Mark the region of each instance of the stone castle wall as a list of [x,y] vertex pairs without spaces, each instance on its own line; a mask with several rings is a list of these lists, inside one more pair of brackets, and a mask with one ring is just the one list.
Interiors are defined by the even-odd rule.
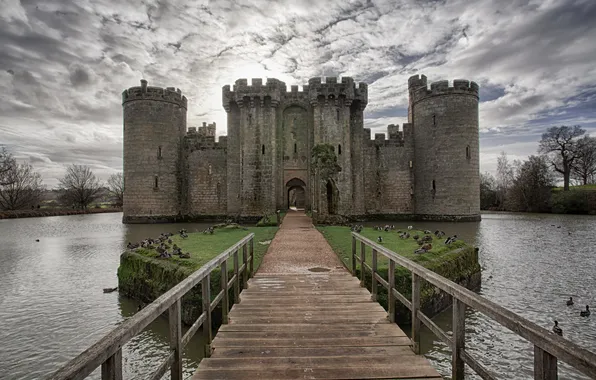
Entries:
[[[387,134],[377,134],[371,141],[370,130],[363,127],[363,113],[368,101],[368,89],[365,83],[356,84],[351,78],[314,78],[300,89],[275,79],[268,79],[237,80],[233,86],[223,86],[222,101],[228,116],[227,135],[216,141],[216,123],[186,129],[186,100],[179,90],[140,86],[123,92],[125,164],[125,220],[131,221],[157,215],[169,216],[258,217],[287,207],[290,189],[303,188],[306,207],[324,218],[331,211],[343,216],[384,215],[420,215],[427,218],[475,219],[479,217],[478,86],[473,82],[458,79],[450,87],[446,81],[433,83],[428,90],[425,76],[414,76],[409,79],[409,123],[402,126],[388,125]],[[329,181],[320,181],[311,167],[310,152],[315,144],[327,143],[333,146],[342,170]],[[332,190],[332,207],[328,206],[327,182]],[[159,182],[159,190],[151,187],[156,175]],[[162,158],[156,159],[157,147],[162,148]]]

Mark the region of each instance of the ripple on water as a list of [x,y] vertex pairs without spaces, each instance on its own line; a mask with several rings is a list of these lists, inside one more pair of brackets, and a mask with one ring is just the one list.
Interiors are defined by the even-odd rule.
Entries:
[[[135,312],[138,305],[114,293],[104,294],[102,288],[115,286],[120,253],[126,242],[185,228],[189,231],[202,231],[206,224],[170,225],[121,225],[121,213],[7,220],[0,220],[0,279],[0,343],[0,374],[8,379],[43,379]],[[596,218],[580,216],[521,214],[484,214],[482,222],[464,223],[443,223],[421,222],[415,224],[415,228],[444,230],[448,234],[455,234],[480,247],[479,258],[484,269],[482,295],[550,330],[554,319],[558,319],[566,338],[592,351],[596,351],[596,318],[579,318],[579,311],[587,303],[596,305],[595,246],[591,243],[596,226]],[[501,378],[531,379],[533,366],[532,347],[528,342],[481,314],[469,310],[466,320],[467,326],[466,346],[473,356]],[[145,379],[164,357],[167,350],[168,320],[159,318],[142,333],[124,346],[123,365],[126,379]],[[450,349],[427,330],[423,330],[421,348],[443,376],[450,376]],[[203,347],[199,331],[184,353],[185,374],[190,375],[200,360]],[[587,379],[560,363],[560,379]],[[448,310],[433,320],[446,331],[452,327]],[[570,295],[577,302],[572,308],[564,305]],[[390,222],[403,229],[412,223]],[[468,373],[466,378],[475,379],[479,377]],[[97,370],[91,378],[100,379]],[[270,287],[281,286],[271,282]]]

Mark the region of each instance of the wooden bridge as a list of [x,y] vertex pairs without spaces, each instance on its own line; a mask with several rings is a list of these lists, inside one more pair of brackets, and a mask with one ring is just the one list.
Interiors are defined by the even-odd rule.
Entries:
[[[529,341],[534,347],[534,379],[553,380],[558,378],[557,363],[563,361],[589,377],[596,378],[596,355],[500,306],[464,288],[356,233],[352,233],[352,275],[360,269],[360,282],[346,270],[334,270],[324,273],[309,273],[301,271],[288,274],[260,272],[253,278],[253,233],[247,236],[215,258],[94,344],[48,378],[59,380],[83,379],[101,365],[102,380],[122,380],[122,346],[167,310],[170,327],[170,352],[150,379],[161,379],[169,370],[171,380],[182,380],[182,350],[201,326],[212,326],[211,313],[221,302],[223,323],[213,341],[211,328],[202,328],[206,342],[206,358],[201,361],[193,379],[441,379],[440,375],[419,352],[420,326],[425,325],[452,350],[452,380],[463,380],[465,364],[484,379],[497,379],[490,369],[483,366],[465,350],[465,311],[467,307],[475,309]],[[420,311],[420,288],[422,279],[453,297],[453,332],[450,336]],[[197,284],[202,288],[203,313],[183,336],[181,325],[181,298]],[[409,300],[395,288],[394,273],[397,264],[412,272],[412,296]],[[400,301],[410,309],[413,323],[410,338],[395,324],[395,301]],[[285,249],[298,252],[305,247],[316,249],[312,234],[305,239],[295,239]],[[212,298],[210,287],[210,275],[217,267],[221,272],[221,290]],[[377,271],[377,259],[380,254],[389,260],[388,279],[381,277]],[[376,302],[379,285],[388,290],[388,312]],[[365,289],[365,272],[370,273],[372,294]],[[234,296],[234,305],[230,311],[229,291]],[[371,254],[372,266],[366,263],[367,254]],[[272,244],[269,251],[278,247]]]

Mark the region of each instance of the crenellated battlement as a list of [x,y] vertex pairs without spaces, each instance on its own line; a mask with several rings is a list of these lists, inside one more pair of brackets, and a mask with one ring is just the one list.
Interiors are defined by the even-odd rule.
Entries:
[[188,152],[192,153],[193,151],[200,150],[223,149],[227,149],[227,136],[220,136],[218,142],[214,133],[211,135],[205,133],[211,133],[210,126],[215,127],[215,123],[201,127],[190,127],[187,132],[186,136],[184,138],[184,145]]
[[[234,102],[241,106],[253,106],[258,102],[263,106],[266,98],[270,99],[271,105],[276,106],[280,102],[282,97],[286,92],[287,85],[284,82],[274,78],[268,78],[264,84],[262,78],[252,78],[249,86],[248,79],[242,78],[235,81],[233,87],[226,85],[222,87],[222,102],[225,109],[229,112],[229,106],[230,102]],[[246,102],[247,98],[250,103]]]
[[183,96],[181,90],[173,87],[162,88],[160,87],[147,87],[147,80],[141,79],[141,86],[128,88],[122,92],[122,104],[137,100],[151,100],[171,103],[187,109],[187,98]]
[[362,108],[368,104],[368,86],[366,83],[362,82],[357,85],[351,77],[343,77],[340,83],[336,77],[327,77],[325,78],[317,77],[309,79],[309,83],[308,87],[309,93],[309,99],[312,104],[317,104],[320,100],[329,101],[327,100],[343,99],[345,103],[350,104],[355,100],[360,100]]
[[422,76],[422,78],[414,79],[417,77],[411,77],[409,81],[411,99],[414,103],[427,98],[435,96],[448,95],[453,94],[474,96],[478,98],[479,88],[478,84],[475,82],[462,79],[457,79],[453,81],[453,85],[451,87],[448,80],[444,80],[432,82],[429,89],[426,83],[426,77]]
[[410,90],[415,89],[421,87],[427,87],[427,77],[424,75],[413,75],[415,76],[411,76],[408,80],[408,87]]
[[412,136],[413,132],[412,125],[406,122],[403,126],[403,130],[401,132],[399,125],[391,124],[387,126],[387,135],[384,133],[375,133],[373,140],[370,135],[371,130],[368,128],[363,129],[365,143],[370,146],[386,146],[403,147],[407,142],[412,141]]

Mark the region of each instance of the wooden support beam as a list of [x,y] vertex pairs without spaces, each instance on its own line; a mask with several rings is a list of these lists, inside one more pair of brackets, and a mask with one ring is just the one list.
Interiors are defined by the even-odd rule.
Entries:
[[244,268],[242,276],[243,281],[242,282],[242,289],[246,289],[248,286],[248,259],[247,246],[245,243],[242,248],[242,256],[243,264]]
[[464,362],[461,354],[465,349],[465,316],[466,304],[457,299],[453,299],[452,324],[453,335],[452,360],[452,380],[464,380]]
[[254,275],[254,240],[252,237],[249,243],[249,256],[250,254],[249,263],[249,267],[250,277],[252,278]]
[[205,343],[205,353],[204,357],[209,358],[211,355],[212,329],[212,323],[210,303],[210,275],[207,275],[202,282],[202,304],[203,312],[206,312],[206,317],[205,321],[203,325],[203,334]]
[[236,304],[240,302],[240,298],[239,267],[239,254],[238,250],[236,251],[235,251],[233,255],[234,271],[234,282],[233,286],[234,292],[234,303]]
[[182,344],[181,311],[181,300],[179,299],[172,304],[168,310],[169,331],[170,343],[170,347],[174,352],[174,360],[171,367],[171,380],[183,380],[182,359],[182,353],[183,349]]
[[222,306],[222,324],[228,324],[229,302],[229,294],[228,277],[227,264],[227,260],[222,262],[220,270],[220,286],[223,291]]
[[361,242],[360,247],[360,263],[361,279],[360,284],[362,287],[366,287],[365,276],[365,268],[364,264],[366,260],[365,258],[366,246],[364,242]]
[[120,348],[101,365],[101,380],[122,380],[122,349]]
[[395,288],[395,262],[391,259],[389,260],[388,279],[389,279],[388,284],[388,314],[390,323],[395,323],[396,312],[395,303],[396,299],[394,294],[392,290]]
[[356,239],[353,235],[352,238],[352,256],[351,254],[352,260],[352,275],[355,276],[356,276]]
[[420,354],[420,320],[418,317],[418,311],[420,308],[420,277],[412,272],[412,289],[411,312],[412,316],[411,319],[411,332],[412,348],[415,354]]
[[371,298],[373,301],[377,301],[378,287],[378,281],[376,280],[377,266],[377,250],[373,249],[372,252],[372,264],[371,273],[372,271],[371,278],[372,282],[371,289]]
[[558,378],[557,358],[541,348],[535,345],[534,348],[534,380],[557,380]]

